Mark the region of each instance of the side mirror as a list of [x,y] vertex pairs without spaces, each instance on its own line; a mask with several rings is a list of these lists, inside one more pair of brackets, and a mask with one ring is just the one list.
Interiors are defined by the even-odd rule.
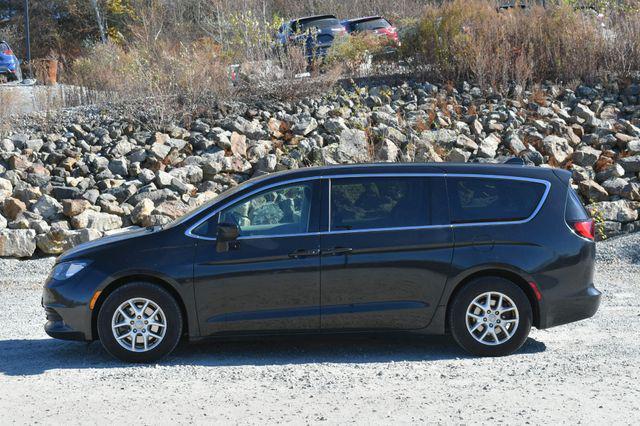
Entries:
[[239,237],[240,231],[237,225],[233,224],[226,223],[222,223],[217,226],[216,251],[219,252],[226,252],[232,249],[236,249],[239,247],[239,243],[235,240]]

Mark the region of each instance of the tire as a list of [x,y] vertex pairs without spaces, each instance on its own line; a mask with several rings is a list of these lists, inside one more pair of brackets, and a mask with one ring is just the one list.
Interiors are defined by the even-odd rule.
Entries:
[[[98,314],[97,325],[99,338],[105,350],[113,356],[123,361],[144,363],[157,360],[172,352],[181,338],[183,327],[183,320],[180,308],[174,297],[161,287],[150,283],[142,282],[134,282],[123,285],[110,294],[102,305]],[[133,339],[133,330],[137,333]],[[117,326],[112,330],[112,324]]]
[[[449,312],[448,321],[452,335],[457,343],[464,349],[473,355],[493,357],[509,355],[518,350],[525,342],[530,332],[532,321],[532,308],[529,300],[521,288],[509,280],[499,277],[481,277],[466,283],[452,302]],[[495,313],[501,301],[503,312]]]

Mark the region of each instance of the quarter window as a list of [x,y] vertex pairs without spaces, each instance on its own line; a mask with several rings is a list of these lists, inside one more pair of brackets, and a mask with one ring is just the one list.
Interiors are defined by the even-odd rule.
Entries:
[[313,183],[304,183],[282,187],[264,192],[246,199],[235,205],[222,211],[219,217],[219,223],[229,223],[237,225],[240,230],[240,236],[267,236],[305,233],[309,231],[312,204],[313,188]]
[[452,223],[494,222],[501,221],[514,221],[526,219],[533,213],[540,202],[545,190],[545,185],[535,182],[509,179],[464,177],[450,177],[447,179],[450,192],[452,216]]
[[331,216],[330,229],[334,231],[385,228],[422,226],[431,224],[431,218],[427,188],[427,180],[419,177],[411,178],[381,177],[383,178],[355,178],[333,179],[331,183]]

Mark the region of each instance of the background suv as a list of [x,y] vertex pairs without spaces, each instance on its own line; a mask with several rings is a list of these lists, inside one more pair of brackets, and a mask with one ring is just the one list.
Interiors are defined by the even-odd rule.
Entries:
[[7,41],[0,41],[0,78],[9,81],[18,81],[22,80],[21,70],[19,62],[12,50]]
[[334,15],[318,15],[294,19],[282,25],[279,29],[277,36],[277,40],[278,44],[285,47],[289,45],[294,45],[303,46],[306,57],[325,57],[337,36],[346,34],[345,28]]

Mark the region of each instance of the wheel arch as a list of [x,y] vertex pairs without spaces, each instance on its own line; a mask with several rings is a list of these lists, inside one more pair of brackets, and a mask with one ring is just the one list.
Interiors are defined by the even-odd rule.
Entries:
[[510,270],[497,268],[488,268],[473,272],[460,280],[454,287],[446,301],[446,307],[445,324],[446,330],[449,330],[449,315],[452,303],[451,303],[464,286],[471,281],[478,278],[495,276],[509,280],[518,286],[525,294],[531,306],[533,315],[533,325],[539,328],[540,320],[540,309],[539,302],[534,291],[530,285],[526,278],[516,272]]
[[92,336],[95,341],[98,338],[97,323],[98,314],[104,302],[108,297],[112,293],[117,289],[128,283],[137,282],[146,282],[157,285],[165,290],[174,297],[180,308],[183,319],[184,317],[182,335],[189,334],[189,318],[185,303],[182,297],[175,287],[166,281],[153,275],[141,274],[135,274],[117,278],[109,283],[102,290],[96,302],[91,315],[91,328]]

